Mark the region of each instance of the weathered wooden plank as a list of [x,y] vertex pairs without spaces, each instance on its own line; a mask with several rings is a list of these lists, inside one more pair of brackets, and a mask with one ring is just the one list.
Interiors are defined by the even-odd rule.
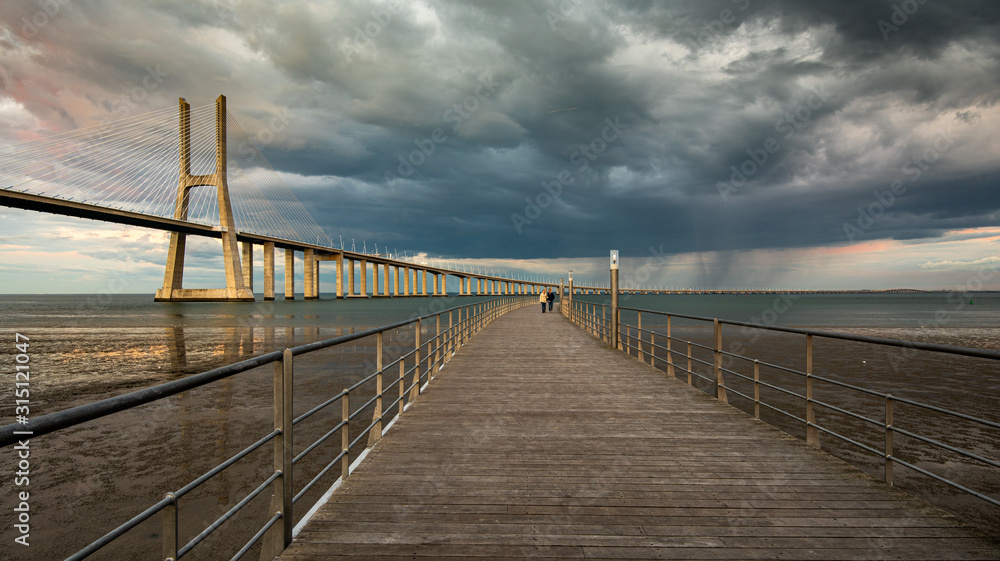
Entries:
[[525,309],[498,319],[460,351],[281,556],[282,560],[458,558],[479,559],[714,559],[991,559],[1000,558],[1000,547],[950,516],[872,478],[858,470],[603,345],[556,315],[541,315]]

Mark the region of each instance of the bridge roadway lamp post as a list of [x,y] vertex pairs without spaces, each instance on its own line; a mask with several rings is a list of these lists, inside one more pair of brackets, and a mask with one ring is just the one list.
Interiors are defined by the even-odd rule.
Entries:
[[619,250],[610,250],[610,268],[611,316],[612,327],[611,332],[611,342],[612,348],[618,348],[619,344]]

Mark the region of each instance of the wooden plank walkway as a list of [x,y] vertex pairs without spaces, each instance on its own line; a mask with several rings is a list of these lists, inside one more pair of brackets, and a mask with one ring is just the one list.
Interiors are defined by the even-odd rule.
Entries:
[[666,375],[600,343],[556,313],[541,314],[535,305],[510,313],[491,324],[460,351],[281,556],[280,560],[468,558],[485,559],[1000,559],[1000,542],[982,537],[951,516],[881,482]]

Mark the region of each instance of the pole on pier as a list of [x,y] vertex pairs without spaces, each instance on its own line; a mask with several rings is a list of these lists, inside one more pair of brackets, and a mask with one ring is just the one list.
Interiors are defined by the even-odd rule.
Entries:
[[[611,320],[612,324],[611,335],[611,344],[612,348],[618,348],[619,340],[619,321],[620,317],[619,310],[619,250],[611,250],[610,254],[611,312]],[[572,283],[569,291],[572,291]]]
[[559,300],[560,312],[569,317],[567,313],[566,301],[564,297],[564,290],[565,288],[564,283],[564,279],[560,277],[560,286],[558,294]]
[[574,289],[573,276],[573,272],[571,269],[568,273],[568,314],[571,320],[573,319],[573,299]]

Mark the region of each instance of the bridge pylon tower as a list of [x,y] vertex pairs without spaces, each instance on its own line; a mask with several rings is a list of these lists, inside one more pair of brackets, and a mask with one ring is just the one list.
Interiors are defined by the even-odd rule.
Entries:
[[[186,238],[186,234],[181,232],[171,232],[163,287],[156,292],[155,301],[255,301],[254,296],[245,285],[237,239],[235,224],[227,181],[227,161],[226,98],[220,95],[216,102],[216,163],[214,172],[207,175],[192,175],[191,169],[190,106],[183,98],[179,99],[180,148],[179,152],[180,170],[174,219],[187,221],[191,188],[206,186],[216,188],[226,279],[226,288],[214,289],[186,289],[182,288]],[[245,265],[252,267],[252,262]]]

